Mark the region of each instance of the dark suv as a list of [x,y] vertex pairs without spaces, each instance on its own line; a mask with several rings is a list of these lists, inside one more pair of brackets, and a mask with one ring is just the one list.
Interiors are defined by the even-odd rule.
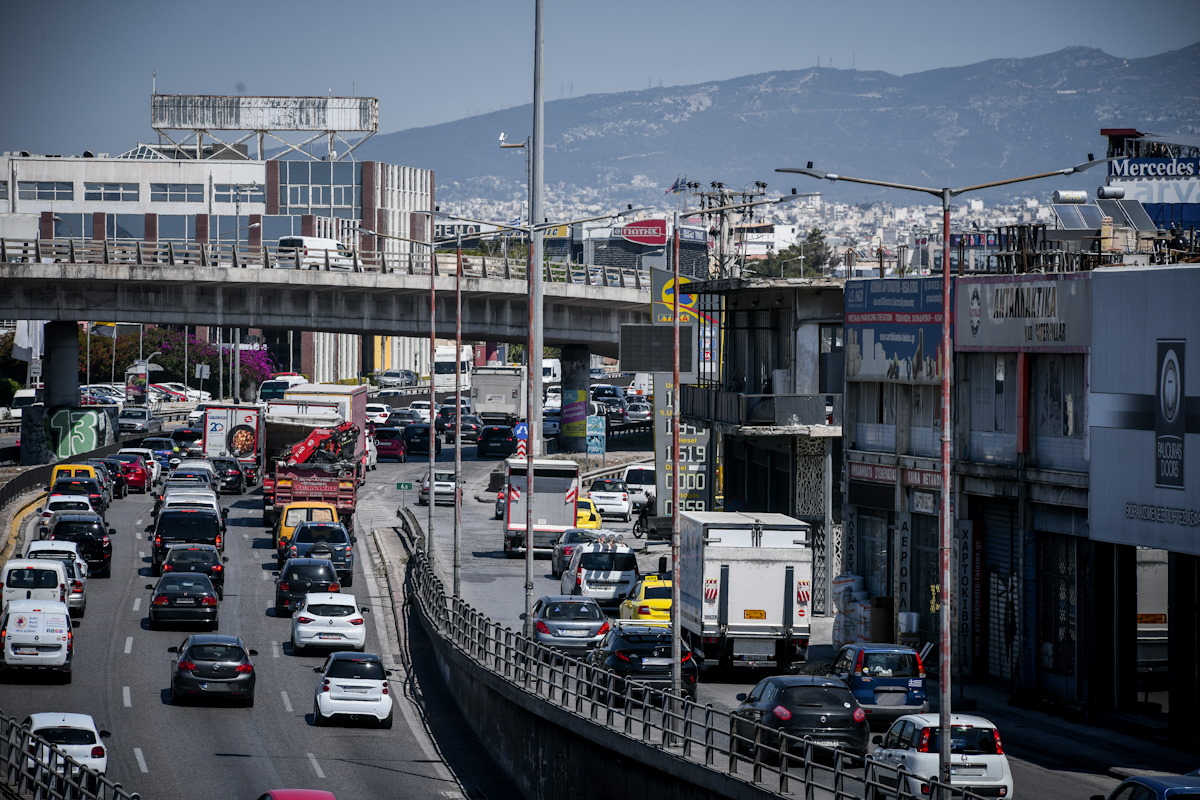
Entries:
[[925,671],[919,654],[912,648],[897,644],[875,643],[860,643],[842,646],[830,666],[829,677],[837,678],[845,683],[867,715],[868,722],[873,726],[886,726],[902,716],[927,712],[931,709],[925,687]]
[[216,488],[219,492],[241,494],[245,492],[245,476],[241,464],[237,459],[226,457],[214,457],[210,460],[216,472],[217,480]]
[[352,586],[354,561],[353,548],[355,537],[348,532],[345,526],[339,523],[323,522],[301,522],[294,530],[286,555],[291,559],[308,557],[328,559],[333,565],[343,586],[348,587]]
[[517,442],[514,430],[511,426],[497,425],[485,425],[479,430],[476,440],[476,458],[495,453],[505,458],[516,452]]
[[406,425],[403,430],[403,436],[408,454],[422,453],[429,454],[431,446],[435,449],[435,453],[440,453],[442,446],[441,440],[431,428],[430,424],[422,422]]
[[111,577],[111,569],[112,547],[110,537],[115,534],[115,530],[107,526],[99,514],[87,512],[67,513],[55,513],[49,522],[48,532],[44,538],[51,540],[76,542],[80,554],[87,563],[89,575],[100,577]]
[[153,543],[152,558],[152,574],[161,575],[161,566],[171,545],[184,544],[211,544],[219,550],[223,548],[222,521],[218,515],[207,509],[166,509],[159,514],[154,530],[150,535]]
[[[646,688],[670,691],[672,679],[672,646],[670,629],[656,626],[623,625],[609,631],[597,647],[588,654],[588,661],[599,670],[597,680],[604,682],[600,697],[608,698],[607,688],[619,697],[625,695],[628,686],[630,696],[645,701]],[[695,699],[698,676],[698,667],[686,643],[681,643],[681,690],[686,697]]]
[[340,585],[336,571],[332,562],[325,558],[298,557],[289,559],[278,572],[275,584],[275,616],[289,614],[301,605],[307,593],[332,592],[340,592]]

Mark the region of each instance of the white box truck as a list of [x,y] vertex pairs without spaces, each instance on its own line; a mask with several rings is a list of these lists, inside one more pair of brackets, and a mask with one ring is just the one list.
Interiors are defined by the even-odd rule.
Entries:
[[681,634],[702,666],[773,668],[785,672],[806,659],[811,629],[810,623],[813,557],[809,542],[809,524],[779,513],[739,512],[681,512],[681,535],[679,609]]
[[506,557],[515,557],[525,552],[527,510],[529,501],[527,476],[531,462],[534,471],[533,530],[532,541],[534,552],[552,555],[557,538],[567,529],[576,527],[576,504],[580,495],[579,466],[573,461],[546,459],[534,459],[530,462],[523,458],[509,457],[505,463],[505,483],[503,488],[506,498],[504,518],[505,522],[503,549]]
[[524,366],[481,366],[475,368],[471,393],[473,404],[473,411],[487,424],[514,425],[523,417],[527,392],[527,378]]

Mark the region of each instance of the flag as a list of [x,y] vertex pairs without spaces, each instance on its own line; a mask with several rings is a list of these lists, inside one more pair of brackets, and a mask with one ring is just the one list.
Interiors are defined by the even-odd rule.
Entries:
[[565,495],[565,504],[572,505],[577,502],[578,494],[578,487],[573,485],[567,491]]
[[110,338],[115,336],[117,323],[113,322],[93,322],[90,326],[90,331],[92,335],[100,336]]
[[43,320],[17,320],[12,355],[12,359],[30,362],[39,359],[44,355],[44,326],[47,321]]
[[683,192],[686,184],[686,178],[677,178],[673,184],[665,191],[665,194],[678,194]]

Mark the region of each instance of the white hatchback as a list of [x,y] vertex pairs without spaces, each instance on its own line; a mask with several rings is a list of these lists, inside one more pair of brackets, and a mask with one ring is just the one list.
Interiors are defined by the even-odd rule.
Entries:
[[364,614],[370,611],[364,606],[360,608],[354,594],[322,592],[306,594],[301,605],[293,614],[291,640],[294,655],[300,655],[309,647],[317,647],[360,651],[365,647],[366,629]]
[[[72,759],[76,764],[71,767],[71,775],[77,775],[82,771],[80,767],[87,767],[103,775],[107,768],[107,751],[101,740],[110,735],[108,731],[99,729],[90,715],[78,713],[43,712],[32,714],[23,721],[22,725],[44,739],[58,751]],[[48,763],[52,761],[50,747],[42,747],[37,754],[38,759]]]
[[389,679],[392,672],[384,667],[379,655],[353,652],[336,652],[329,655],[324,664],[312,670],[321,675],[315,688],[314,705],[314,725],[324,725],[334,718],[371,720],[384,728],[391,728],[393,720],[393,704]]
[[[951,783],[957,789],[969,787],[973,792],[990,797],[1011,798],[1013,794],[1013,779],[998,730],[992,722],[980,716],[951,714]],[[937,776],[940,746],[940,719],[937,713],[902,715],[890,727],[885,735],[874,739],[877,746],[872,754],[873,759],[883,764],[885,768],[869,767],[881,783],[894,786],[900,779],[899,769],[904,768],[908,773],[906,791],[916,798],[929,794],[928,782]]]
[[385,425],[392,411],[392,407],[384,403],[368,403],[365,408],[367,421],[379,426]]

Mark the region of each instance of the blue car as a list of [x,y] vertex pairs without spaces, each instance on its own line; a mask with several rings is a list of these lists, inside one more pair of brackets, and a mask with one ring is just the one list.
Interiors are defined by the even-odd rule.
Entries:
[[[1107,796],[1107,800],[1164,800],[1190,798],[1200,796],[1200,776],[1195,772],[1185,776],[1173,775],[1141,775],[1127,778]],[[1093,795],[1089,800],[1106,800],[1104,795]]]
[[845,683],[867,715],[868,722],[873,726],[885,726],[906,715],[929,712],[929,702],[925,686],[925,672],[919,654],[910,647],[892,644],[858,643],[843,646],[837,653],[828,676],[840,679]]
[[166,474],[177,464],[184,454],[182,448],[170,437],[150,437],[144,439],[141,446],[153,451],[156,459],[162,466],[162,474]]

